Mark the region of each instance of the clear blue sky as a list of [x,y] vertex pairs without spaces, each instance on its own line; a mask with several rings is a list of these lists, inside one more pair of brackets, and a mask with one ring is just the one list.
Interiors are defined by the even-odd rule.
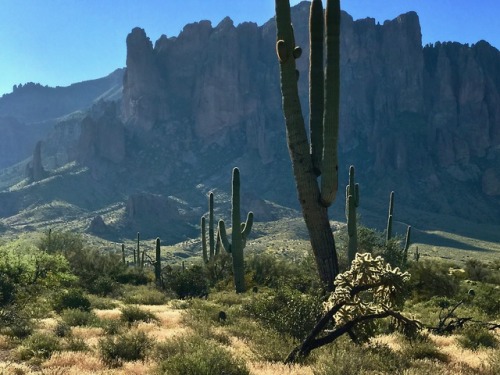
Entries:
[[[108,74],[117,68],[125,66],[126,49],[125,38],[134,26],[143,27],[153,43],[162,35],[177,36],[185,24],[205,19],[211,20],[214,27],[224,16],[230,16],[236,24],[246,21],[253,21],[260,25],[274,16],[274,0],[40,0],[0,0],[0,96],[11,91],[14,84],[33,82],[51,86],[64,86],[85,80],[99,78]],[[455,41],[471,44],[483,39],[500,49],[500,0],[341,0],[341,7],[356,19],[371,16],[381,23],[387,19],[392,19],[402,13],[413,10],[420,16],[424,44],[439,41]],[[292,0],[292,5],[300,2]]]

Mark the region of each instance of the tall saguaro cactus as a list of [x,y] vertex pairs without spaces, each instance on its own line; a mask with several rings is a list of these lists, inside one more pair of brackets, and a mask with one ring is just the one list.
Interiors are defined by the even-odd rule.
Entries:
[[389,209],[387,222],[386,233],[386,242],[387,244],[392,237],[393,218],[394,202],[394,198],[395,194],[394,191],[391,191],[390,196],[389,205]]
[[161,246],[160,237],[156,238],[155,247],[156,253],[154,266],[155,280],[156,284],[159,285],[161,284]]
[[232,176],[232,225],[231,242],[229,242],[225,227],[225,224],[223,220],[219,220],[219,235],[223,248],[232,255],[233,274],[236,292],[241,293],[246,291],[245,281],[244,277],[245,273],[244,268],[244,258],[243,251],[246,244],[246,240],[251,230],[253,223],[253,212],[248,212],[246,221],[242,224],[241,220],[240,207],[240,177],[238,168],[234,168]]
[[[320,277],[328,289],[333,289],[333,281],[339,270],[334,238],[329,222],[327,209],[335,199],[338,188],[338,158],[337,153],[339,118],[340,70],[340,0],[327,0],[326,15],[323,16],[322,0],[313,0],[311,4],[310,21],[310,120],[311,144],[309,144],[299,98],[295,59],[300,56],[300,49],[296,46],[291,21],[289,0],[275,0],[276,12],[277,38],[276,49],[279,60],[283,110],[287,132],[287,141],[299,198]],[[323,66],[323,48],[326,43],[326,67]],[[320,25],[325,24],[325,29]]]
[[348,234],[348,258],[349,264],[354,260],[357,250],[358,245],[357,236],[357,224],[356,209],[359,205],[359,184],[354,182],[354,166],[350,166],[349,173],[349,183],[346,187],[346,214]]

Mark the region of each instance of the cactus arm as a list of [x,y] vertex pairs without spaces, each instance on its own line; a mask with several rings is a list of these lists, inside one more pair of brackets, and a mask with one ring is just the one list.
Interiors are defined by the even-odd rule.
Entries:
[[340,83],[340,0],[327,0],[326,15],[326,44],[327,50],[325,82],[325,104],[323,122],[323,150],[322,167],[321,190],[321,199],[322,203],[325,207],[329,207],[335,199],[338,188],[338,143],[339,121]]
[[410,246],[411,236],[411,226],[408,226],[407,229],[405,239],[405,244],[403,250],[403,264],[406,264],[407,260],[408,252]]
[[313,0],[311,4],[309,24],[310,30],[310,55],[309,84],[309,110],[310,112],[309,123],[311,154],[314,171],[317,176],[321,175],[321,166],[323,147],[323,126],[324,104],[324,82],[323,55],[324,27],[323,8],[321,0]]
[[250,233],[251,229],[253,225],[253,212],[249,212],[247,215],[247,218],[242,229],[242,234],[244,238],[247,238]]
[[219,226],[218,235],[219,239],[220,237],[220,242],[222,246],[226,252],[230,253],[232,252],[231,245],[228,239],[225,227],[225,224],[223,220],[220,220],[219,223],[218,228]]

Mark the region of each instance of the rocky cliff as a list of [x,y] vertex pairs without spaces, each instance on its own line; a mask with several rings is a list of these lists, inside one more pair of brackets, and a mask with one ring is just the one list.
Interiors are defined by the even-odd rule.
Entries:
[[[286,144],[275,44],[275,27],[273,19],[261,26],[251,23],[236,25],[227,17],[214,27],[207,20],[187,25],[177,37],[162,36],[153,44],[143,29],[134,28],[126,39],[127,61],[121,102],[111,104],[102,102],[78,119],[79,126],[61,123],[45,144],[57,152],[57,145],[65,144],[64,158],[77,160],[96,182],[93,190],[102,202],[124,201],[137,193],[180,197],[191,206],[205,207],[207,190],[228,191],[231,167],[240,166],[243,189],[249,197],[257,198],[262,218],[274,218],[269,202],[296,207],[296,196]],[[342,14],[341,37],[341,186],[346,182],[348,166],[353,163],[357,168],[357,178],[363,187],[363,207],[384,212],[390,189],[398,191],[398,204],[430,212],[453,215],[477,222],[500,223],[500,52],[483,40],[471,46],[454,43],[439,43],[422,47],[418,15],[411,11],[380,25],[370,18],[355,21],[346,13]],[[309,3],[304,2],[291,9],[297,44],[308,52],[308,25]],[[303,112],[307,114],[308,56],[306,52],[298,61]],[[335,219],[342,219],[343,202],[336,202],[334,210]],[[80,190],[78,201],[97,201]],[[401,218],[417,226],[416,219],[399,212]],[[106,199],[102,186],[114,192]],[[153,217],[162,217],[160,212],[152,212]]]
[[[341,45],[341,156],[345,171],[351,162],[358,167],[360,177],[370,194],[383,194],[391,189],[400,190],[410,205],[433,211],[457,215],[474,219],[498,220],[500,193],[500,52],[483,40],[472,46],[450,43],[422,46],[419,18],[411,11],[381,25],[371,18],[355,21],[346,13],[342,14]],[[227,18],[214,27],[207,21],[187,25],[177,37],[162,37],[153,45],[143,29],[135,28],[127,38],[127,72],[125,76],[122,108],[123,122],[133,131],[146,135],[158,127],[171,134],[165,138],[164,148],[177,147],[178,158],[196,149],[195,159],[211,147],[240,151],[231,156],[236,159],[250,153],[256,156],[255,164],[266,167],[266,175],[262,179],[264,185],[289,167],[283,160],[285,145],[276,57],[274,52],[275,32],[273,19],[261,27],[251,23],[236,25]],[[308,51],[307,25],[309,5],[305,2],[295,7],[292,15],[298,44]],[[302,104],[307,114],[307,77],[308,57],[305,53],[299,61]]]

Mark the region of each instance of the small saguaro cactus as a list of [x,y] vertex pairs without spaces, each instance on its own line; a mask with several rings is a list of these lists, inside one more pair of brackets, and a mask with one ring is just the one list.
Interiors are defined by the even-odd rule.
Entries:
[[346,213],[348,236],[348,258],[349,264],[354,260],[357,252],[357,224],[356,209],[359,205],[359,184],[354,182],[354,166],[350,166],[349,173],[349,183],[346,187]]
[[154,265],[155,279],[156,284],[159,285],[161,282],[161,246],[160,237],[156,238],[156,256]]
[[[393,222],[394,200],[395,194],[393,190],[390,194],[389,210],[388,215],[386,231],[386,244],[388,245],[390,240],[393,236]],[[404,246],[402,250],[402,265],[406,264],[407,260],[408,250],[410,246],[411,234],[411,226],[408,226],[406,233]]]
[[203,259],[205,263],[213,260],[214,256],[217,251],[216,246],[214,227],[214,195],[212,191],[209,194],[209,249],[207,249],[206,238],[206,218],[203,216],[201,219],[202,243]]
[[387,223],[386,232],[386,242],[387,244],[392,237],[392,229],[393,219],[394,199],[394,191],[391,191],[390,195],[389,210]]
[[125,245],[123,244],[121,245],[122,259],[122,263],[125,264],[126,264],[125,251]]
[[219,220],[219,229],[218,231],[223,248],[232,255],[233,270],[233,274],[236,292],[241,293],[245,292],[246,290],[244,275],[245,275],[243,250],[246,244],[246,240],[251,230],[253,222],[253,213],[249,211],[246,221],[242,224],[240,213],[240,177],[238,168],[234,168],[232,178],[232,225],[231,242],[229,242],[225,228],[225,224],[223,220]]

